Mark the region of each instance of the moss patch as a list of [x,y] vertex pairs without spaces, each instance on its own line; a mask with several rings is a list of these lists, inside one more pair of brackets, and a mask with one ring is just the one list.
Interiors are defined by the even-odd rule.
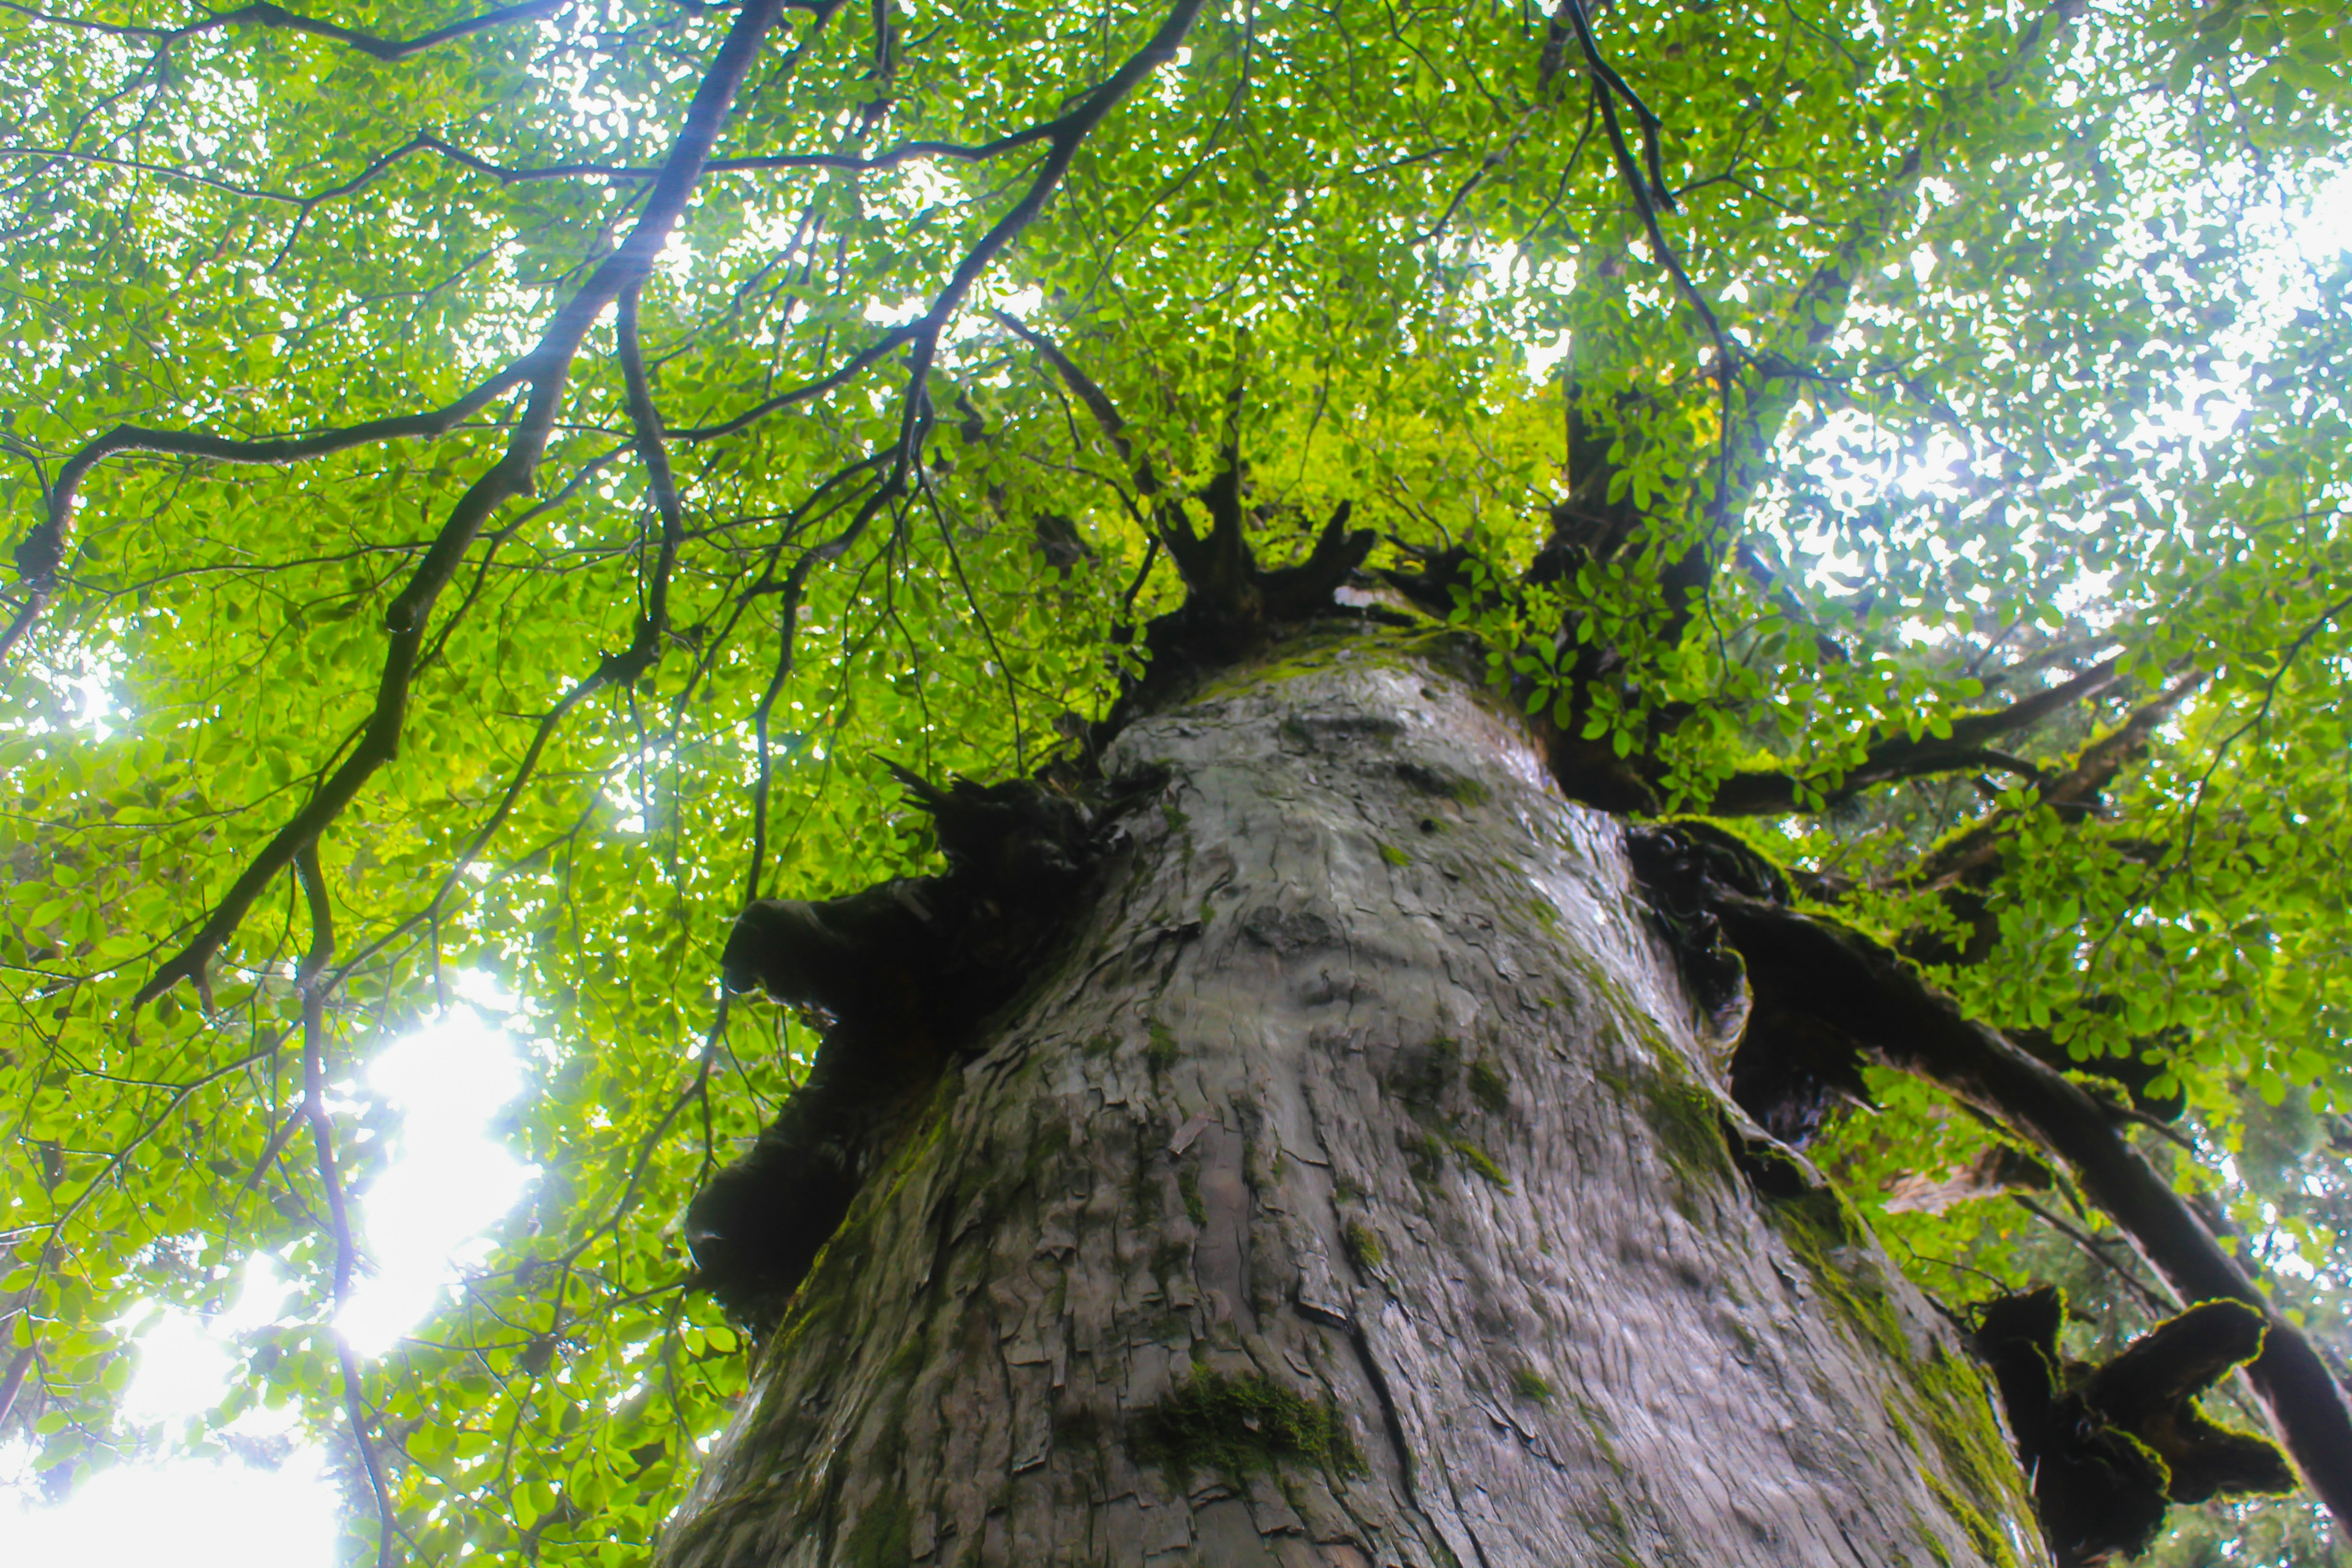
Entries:
[[911,1562],[909,1513],[903,1494],[894,1486],[875,1500],[853,1526],[843,1546],[843,1560],[853,1568],[903,1568]]
[[1464,1163],[1492,1184],[1507,1191],[1512,1186],[1509,1177],[1486,1151],[1468,1139],[1456,1137],[1449,1141],[1452,1148]]
[[1417,1132],[1402,1132],[1398,1137],[1399,1151],[1404,1155],[1410,1173],[1416,1182],[1425,1184],[1435,1184],[1443,1174],[1445,1146],[1433,1137]]
[[1555,1396],[1552,1387],[1541,1374],[1530,1367],[1520,1367],[1511,1373],[1512,1391],[1518,1398],[1548,1405]]
[[1737,1173],[1724,1141],[1722,1105],[1715,1097],[1679,1069],[1679,1058],[1663,1042],[1657,1048],[1657,1066],[1651,1068],[1635,1068],[1629,1075],[1601,1070],[1595,1076],[1621,1100],[1637,1107],[1642,1120],[1655,1135],[1655,1148],[1671,1171],[1690,1189],[1727,1186]]
[[1404,851],[1383,841],[1374,840],[1375,845],[1382,860],[1391,867],[1402,868],[1412,865],[1412,857]]
[[1173,1065],[1181,1056],[1181,1048],[1171,1030],[1158,1019],[1147,1019],[1148,1042],[1146,1052],[1146,1063],[1151,1073],[1157,1076]]
[[1483,1058],[1472,1064],[1467,1076],[1467,1085],[1473,1097],[1488,1111],[1499,1114],[1507,1109],[1509,1097],[1507,1082],[1501,1071],[1488,1060]]
[[1385,1261],[1384,1248],[1377,1235],[1366,1225],[1359,1221],[1348,1223],[1343,1233],[1343,1240],[1349,1258],[1360,1270],[1369,1273],[1378,1270]]
[[1912,1368],[1911,1350],[1882,1280],[1874,1280],[1844,1267],[1837,1253],[1856,1245],[1866,1233],[1858,1215],[1836,1191],[1824,1186],[1802,1192],[1794,1197],[1766,1201],[1766,1217],[1855,1332],[1900,1368]]
[[1444,769],[1428,766],[1411,762],[1400,762],[1395,772],[1403,782],[1424,795],[1452,800],[1465,807],[1483,805],[1490,796],[1486,786],[1475,779]]
[[1133,1446],[1139,1458],[1163,1468],[1185,1484],[1193,1470],[1208,1470],[1234,1478],[1288,1463],[1317,1466],[1340,1475],[1366,1474],[1362,1458],[1335,1405],[1313,1400],[1257,1373],[1230,1378],[1213,1371],[1198,1372],[1141,1415]]
[[1926,1478],[1929,1488],[1948,1514],[1962,1526],[1979,1555],[2002,1568],[2014,1568],[2015,1558],[1999,1533],[1983,1515],[1952,1487],[1930,1471]]

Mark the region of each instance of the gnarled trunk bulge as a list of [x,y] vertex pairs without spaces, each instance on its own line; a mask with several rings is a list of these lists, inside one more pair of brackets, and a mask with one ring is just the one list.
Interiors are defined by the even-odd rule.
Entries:
[[2023,1480],[1977,1365],[1803,1161],[1770,1143],[1718,1090],[1726,1042],[1693,1004],[1633,884],[1618,823],[1563,800],[1517,720],[1497,711],[1444,640],[1325,628],[1126,729],[1103,761],[1109,774],[1165,778],[1090,884],[1052,962],[976,1037],[877,1167],[763,1348],[750,1398],[666,1548],[672,1568],[908,1563],[1517,1564],[1930,1565],[2047,1562]]

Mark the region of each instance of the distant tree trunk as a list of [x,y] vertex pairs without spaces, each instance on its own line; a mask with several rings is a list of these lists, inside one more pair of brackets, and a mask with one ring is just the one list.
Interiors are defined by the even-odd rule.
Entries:
[[1975,1363],[1809,1166],[1765,1140],[1718,1090],[1724,1041],[1696,1011],[1632,884],[1617,822],[1563,801],[1521,729],[1442,640],[1324,631],[1126,729],[1104,763],[1114,773],[1165,768],[1167,786],[1104,868],[1058,961],[981,1036],[872,1180],[762,1351],[751,1395],[665,1548],[671,1568],[835,1563],[1433,1565],[2030,1564],[2048,1562],[2023,1480]]

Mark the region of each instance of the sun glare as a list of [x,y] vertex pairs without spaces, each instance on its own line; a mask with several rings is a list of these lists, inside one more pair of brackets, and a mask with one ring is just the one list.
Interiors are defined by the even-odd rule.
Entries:
[[[299,1429],[293,1409],[256,1405],[212,1434],[206,1447],[240,1456],[236,1463],[197,1454],[203,1418],[224,1401],[252,1338],[297,1321],[276,1258],[252,1257],[232,1305],[208,1318],[150,1302],[118,1325],[135,1341],[135,1363],[122,1398],[121,1451],[142,1457],[78,1481],[63,1503],[38,1504],[29,1444],[0,1451],[0,1563],[75,1563],[81,1568],[146,1568],[158,1562],[242,1568],[325,1568],[333,1559],[341,1489],[317,1433]],[[347,1345],[364,1359],[397,1354],[399,1342],[432,1312],[459,1272],[488,1250],[481,1234],[511,1207],[538,1173],[502,1147],[490,1122],[524,1084],[511,1034],[487,1016],[513,1008],[494,988],[476,982],[458,987],[470,999],[381,1050],[366,1072],[364,1094],[398,1112],[388,1166],[355,1199],[363,1275],[335,1322]]]

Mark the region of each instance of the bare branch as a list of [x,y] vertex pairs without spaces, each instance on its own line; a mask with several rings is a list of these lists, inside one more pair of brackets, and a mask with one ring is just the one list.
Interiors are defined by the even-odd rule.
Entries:
[[[1634,204],[1656,261],[1666,270],[1678,290],[1699,316],[1717,352],[1717,376],[1726,379],[1738,357],[1710,303],[1697,288],[1663,231],[1658,213],[1675,211],[1675,200],[1664,181],[1658,136],[1663,124],[1601,54],[1581,0],[1559,0],[1554,26],[1560,17],[1568,22],[1587,67],[1593,100],[1622,181]],[[1621,126],[1619,103],[1633,111],[1642,132],[1646,175],[1637,165]]]
[[808,578],[817,566],[836,560],[862,537],[875,515],[904,493],[903,477],[896,466],[865,499],[848,524],[830,541],[802,552],[781,584],[779,656],[770,680],[753,711],[757,773],[754,785],[752,844],[746,880],[746,903],[759,898],[768,830],[768,811],[772,787],[772,756],[770,745],[770,726],[773,708],[794,670],[799,607]]
[[[504,184],[564,179],[604,179],[624,184],[658,180],[663,167],[582,162],[533,165],[504,165],[422,130],[374,157],[357,174],[331,185],[307,192],[248,185],[181,167],[58,147],[38,146],[0,147],[0,158],[54,161],[122,170],[181,182],[245,198],[309,209],[362,189],[395,164],[416,153],[426,152]],[[796,169],[859,173],[885,173],[915,162],[932,160],[982,162],[1052,136],[1060,121],[1046,121],[977,144],[922,139],[898,143],[870,154],[823,153],[780,153],[711,159],[705,166],[705,174],[758,173]]]

